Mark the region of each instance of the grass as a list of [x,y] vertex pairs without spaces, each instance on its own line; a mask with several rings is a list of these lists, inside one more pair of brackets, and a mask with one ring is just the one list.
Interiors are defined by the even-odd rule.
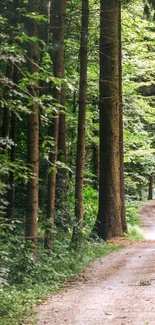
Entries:
[[125,232],[124,236],[127,238],[134,240],[143,240],[145,239],[143,234],[142,233],[142,232],[139,225],[132,225],[128,224],[128,231],[127,235]]
[[[70,248],[70,239],[60,233],[59,233],[55,242],[55,247],[54,251],[51,255],[47,255],[41,247],[39,248],[38,259],[37,263],[34,263],[29,246],[18,238],[6,239],[0,243],[0,260],[2,263],[0,270],[0,325],[30,325],[30,320],[31,318],[33,323],[33,308],[34,304],[42,303],[43,299],[59,291],[62,287],[67,279],[72,279],[82,271],[91,261],[109,254],[123,247],[123,245],[91,241],[83,243],[79,250],[76,251]],[[125,237],[135,240],[139,240],[144,239],[139,228],[140,224],[137,204],[127,203],[127,208],[128,234],[125,234]],[[28,322],[23,320],[28,317]]]
[[88,242],[84,243],[78,251],[67,249],[67,242],[65,247],[64,243],[62,244],[59,242],[54,253],[48,257],[43,251],[40,250],[38,261],[35,266],[31,261],[31,257],[25,256],[25,270],[28,264],[28,270],[22,271],[24,274],[21,275],[21,271],[20,260],[18,264],[18,256],[15,257],[15,265],[12,269],[13,282],[8,283],[0,286],[0,325],[25,325],[24,320],[25,315],[30,316],[32,313],[32,309],[33,305],[41,302],[46,297],[59,291],[62,287],[65,281],[74,277],[82,271],[89,263],[95,259],[109,254],[119,249],[124,245],[118,245],[102,243]]
[[127,238],[134,240],[141,240],[145,239],[143,235],[140,226],[141,228],[141,219],[140,221],[141,216],[139,212],[142,204],[140,202],[134,201],[130,201],[126,203],[126,214],[128,233],[126,234],[125,232],[124,236]]

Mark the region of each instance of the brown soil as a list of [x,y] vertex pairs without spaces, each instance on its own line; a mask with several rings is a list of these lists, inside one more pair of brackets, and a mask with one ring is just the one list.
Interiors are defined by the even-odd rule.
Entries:
[[136,325],[155,325],[155,200],[144,203],[145,204],[141,211],[142,215],[143,229],[143,233],[146,234],[146,240],[138,242],[133,242],[122,239],[115,239],[116,242],[124,242],[127,246],[120,251],[113,253],[94,262],[89,266],[78,280],[67,286],[63,291],[47,300],[41,305],[36,308],[38,321],[37,325],[125,325],[129,324]]

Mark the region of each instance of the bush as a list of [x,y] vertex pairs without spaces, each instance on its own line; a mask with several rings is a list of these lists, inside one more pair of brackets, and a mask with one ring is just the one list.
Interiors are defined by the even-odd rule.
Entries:
[[140,206],[140,202],[134,201],[128,201],[130,202],[126,202],[126,217],[127,223],[129,223],[131,225],[140,225],[140,216],[139,212]]
[[28,243],[22,242],[21,239],[15,240],[13,248],[13,242],[9,240],[5,246],[5,251],[2,255],[7,257],[4,262],[3,266],[7,269],[6,277],[4,276],[5,281],[0,283],[0,325],[21,325],[25,323],[21,321],[25,315],[31,315],[33,304],[42,302],[41,300],[59,290],[66,279],[72,278],[77,274],[91,261],[96,258],[106,255],[123,246],[117,245],[107,244],[103,242],[101,243],[89,242],[83,242],[79,250],[76,251],[72,248],[70,248],[70,240],[69,235],[64,238],[55,240],[55,247],[53,253],[49,254],[45,253],[42,247],[39,248],[38,256],[38,260],[35,265],[31,253],[31,248]]
[[98,210],[98,191],[89,186],[88,186],[84,188],[84,225],[83,234],[84,234],[86,238],[91,232],[95,223]]

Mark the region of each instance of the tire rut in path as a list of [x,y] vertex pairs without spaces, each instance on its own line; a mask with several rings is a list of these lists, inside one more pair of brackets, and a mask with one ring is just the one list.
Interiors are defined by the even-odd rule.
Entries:
[[[121,251],[113,253],[96,261],[89,266],[84,273],[84,276],[55,296],[51,297],[42,304],[36,308],[38,322],[37,325],[125,325],[129,324],[136,325],[155,325],[155,241],[142,241],[131,244]],[[145,228],[145,217],[148,224],[148,216],[143,215],[144,230]],[[150,205],[154,205],[154,201],[151,201]],[[155,213],[151,218],[155,220]]]

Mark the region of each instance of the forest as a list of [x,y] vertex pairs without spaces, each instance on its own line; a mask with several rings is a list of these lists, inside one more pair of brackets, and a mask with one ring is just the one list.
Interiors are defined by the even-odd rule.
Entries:
[[40,301],[50,293],[57,291],[65,280],[74,276],[79,272],[92,260],[119,248],[119,245],[106,244],[106,240],[116,237],[138,236],[134,228],[139,222],[138,210],[142,201],[153,199],[154,190],[155,156],[155,119],[155,0],[32,0],[1,0],[0,15],[0,197],[0,325],[24,325],[23,316],[31,311],[32,305]]

